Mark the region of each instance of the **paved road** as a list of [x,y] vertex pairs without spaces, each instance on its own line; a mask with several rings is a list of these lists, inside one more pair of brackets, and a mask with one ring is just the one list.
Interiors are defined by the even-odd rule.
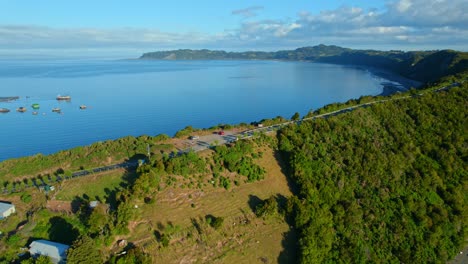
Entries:
[[259,133],[269,133],[277,130],[283,127],[294,123],[299,124],[303,121],[329,117],[352,111],[358,108],[367,107],[374,104],[383,103],[389,101],[403,100],[415,97],[421,96],[426,93],[433,92],[438,92],[462,85],[460,83],[453,83],[450,85],[433,90],[427,91],[414,95],[405,96],[396,98],[385,99],[361,104],[341,109],[331,112],[310,117],[295,121],[290,121],[274,125],[245,131],[237,133],[233,133],[225,130],[225,135],[214,134],[206,136],[200,136],[200,138],[196,140],[187,140],[185,143],[187,147],[179,152],[180,154],[192,151],[198,152],[209,148],[215,145],[225,144],[230,143],[239,139],[248,139]]
[[72,178],[77,177],[85,176],[90,174],[102,172],[112,170],[123,168],[134,168],[138,166],[138,161],[129,161],[121,163],[107,166],[105,166],[91,169],[87,170],[83,170],[72,173]]
[[447,263],[450,264],[468,264],[468,246],[464,248],[463,251],[459,252],[456,257],[452,260]]

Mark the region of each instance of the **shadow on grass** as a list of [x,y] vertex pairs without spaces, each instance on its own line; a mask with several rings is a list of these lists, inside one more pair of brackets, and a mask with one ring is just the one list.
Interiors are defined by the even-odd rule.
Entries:
[[69,245],[71,245],[73,241],[77,239],[79,235],[79,231],[71,224],[61,217],[55,216],[50,219],[49,222],[51,225],[48,232],[49,234],[49,240]]
[[[283,222],[284,220],[290,227],[288,231],[282,234],[282,250],[279,255],[277,259],[277,263],[282,263],[286,264],[293,263],[297,263],[297,257],[298,245],[297,243],[298,237],[296,229],[293,228],[291,221],[291,217],[288,216],[286,210],[288,198],[281,194],[277,194],[264,200],[254,195],[249,195],[248,203],[253,213],[258,214],[259,208],[267,215],[275,214],[275,212],[277,209],[279,214],[284,216]],[[262,257],[258,259],[264,263],[269,263],[269,259]],[[272,203],[272,198],[274,199]]]
[[298,238],[299,238],[296,230],[292,228],[291,227],[288,231],[283,233],[283,238],[281,243],[283,248],[279,255],[277,259],[277,263],[284,264],[294,263],[298,263],[298,258],[297,254],[298,248]]
[[288,155],[279,151],[275,151],[274,153],[274,157],[281,169],[281,171],[286,177],[287,183],[290,190],[294,195],[298,195],[299,189],[297,185],[292,179],[292,172],[293,174],[292,168],[288,165],[287,160],[289,158]]
[[133,184],[137,177],[137,175],[135,171],[131,170],[126,170],[123,176],[122,177],[122,181],[119,185],[119,186],[112,189],[108,188],[104,188],[105,196],[103,200],[108,204],[110,205],[110,208],[115,209],[117,206],[117,193],[126,188],[127,188]]
[[[288,231],[283,233],[282,245],[283,249],[277,259],[277,262],[281,264],[292,263],[298,263],[298,247],[299,249],[298,241],[299,237],[298,232],[293,226],[294,224],[292,221],[291,216],[285,215],[285,220],[290,227]],[[290,156],[286,153],[283,153],[279,151],[275,151],[274,156],[281,169],[281,172],[285,175],[290,191],[296,196],[299,192],[299,188],[296,183],[292,179],[292,169],[287,162]],[[287,198],[281,195],[277,195],[276,198],[279,208],[286,214],[288,213],[283,210],[286,208]]]
[[252,211],[253,212],[255,213],[257,206],[263,203],[263,200],[258,197],[259,196],[249,194],[248,204],[249,206]]

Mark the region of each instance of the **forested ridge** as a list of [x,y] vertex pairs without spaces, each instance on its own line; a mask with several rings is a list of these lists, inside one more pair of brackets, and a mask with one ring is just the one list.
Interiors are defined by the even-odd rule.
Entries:
[[466,124],[468,89],[466,82],[460,86],[444,91],[429,93],[406,100],[396,100],[374,105],[329,118],[303,122],[299,125],[289,126],[278,133],[280,150],[289,162],[293,181],[298,185],[299,193],[288,204],[293,224],[300,232],[299,246],[301,263],[444,263],[458,253],[468,237],[467,211],[468,191]]
[[316,46],[304,47],[293,50],[282,50],[274,52],[255,51],[235,52],[229,52],[221,50],[209,50],[205,49],[199,50],[184,49],[164,51],[159,51],[144,53],[139,59],[172,60],[273,60],[306,61],[324,63],[331,63],[345,65],[356,65],[379,68],[393,72],[411,79],[423,82],[431,82],[448,75],[453,75],[464,71],[468,66],[468,53],[464,52],[449,50],[417,51],[410,51],[406,52],[397,50],[387,51],[350,49],[332,45],[325,45],[321,44]]

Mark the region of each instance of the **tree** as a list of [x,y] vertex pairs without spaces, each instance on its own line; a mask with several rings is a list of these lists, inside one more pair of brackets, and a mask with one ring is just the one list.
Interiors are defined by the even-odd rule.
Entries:
[[300,116],[300,115],[297,111],[291,118],[291,120],[295,121],[299,120]]
[[49,257],[43,255],[39,256],[35,261],[35,264],[51,264],[53,263]]
[[49,257],[42,255],[37,258],[31,257],[27,259],[21,261],[20,263],[23,264],[53,264],[52,260]]
[[133,248],[129,250],[128,249],[127,254],[126,254],[120,257],[111,259],[109,262],[112,264],[148,264],[152,263],[152,260],[150,256],[146,254],[139,248]]
[[89,229],[89,234],[94,235],[101,235],[110,230],[112,222],[108,214],[107,214],[105,206],[99,205],[95,208],[94,208],[87,221],[87,222]]
[[82,236],[74,242],[68,251],[67,256],[67,263],[72,264],[87,264],[102,263],[102,256],[100,252],[97,248],[94,240],[87,236]]
[[217,230],[223,225],[224,219],[223,217],[216,217],[212,215],[206,215],[205,218],[207,223],[212,227]]
[[278,210],[278,203],[275,196],[271,196],[271,197],[265,200],[260,204],[256,206],[255,211],[255,215],[256,213],[257,217],[264,217],[277,214]]

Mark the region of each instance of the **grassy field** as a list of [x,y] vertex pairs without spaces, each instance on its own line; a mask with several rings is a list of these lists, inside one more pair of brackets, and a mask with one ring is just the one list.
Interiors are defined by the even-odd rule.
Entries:
[[[244,183],[229,190],[207,186],[202,189],[185,189],[170,187],[157,194],[155,204],[140,204],[135,209],[139,218],[130,223],[130,236],[126,238],[131,242],[141,246],[149,253],[153,255],[154,260],[159,263],[290,263],[294,256],[293,250],[295,233],[282,218],[278,216],[265,219],[257,218],[252,210],[260,200],[275,195],[284,199],[292,195],[285,176],[271,149],[265,147],[263,157],[257,162],[268,171],[264,180],[252,183]],[[205,215],[211,215],[224,218],[224,223],[221,229],[215,230],[205,222]],[[158,241],[158,236],[167,233],[171,234],[170,245],[162,249]]]
[[133,172],[129,173],[122,169],[110,172],[102,173],[64,181],[58,187],[53,199],[64,201],[71,201],[76,197],[86,198],[92,200],[99,200],[103,202],[110,202],[108,200],[113,193],[124,186],[129,178],[135,178],[135,173]]
[[[155,195],[154,203],[146,204],[142,201],[135,204],[135,218],[129,222],[130,234],[114,237],[115,241],[125,239],[130,243],[139,246],[146,252],[152,256],[155,263],[291,263],[295,256],[294,251],[296,234],[280,215],[260,219],[252,211],[260,201],[274,195],[282,201],[292,195],[287,179],[272,149],[265,147],[259,150],[264,154],[256,162],[266,170],[265,179],[251,183],[244,182],[246,179],[227,172],[223,175],[232,179],[244,180],[238,185],[232,184],[228,190],[210,183],[211,174],[195,179],[179,177],[175,184],[165,186]],[[15,230],[21,219],[25,219],[25,213],[33,207],[39,209],[18,233],[23,238],[14,244],[10,244],[10,248],[18,248],[26,245],[26,237],[32,237],[50,239],[54,238],[53,227],[58,222],[66,227],[72,225],[79,230],[83,228],[70,209],[71,203],[76,197],[113,203],[113,195],[126,184],[128,180],[136,177],[135,173],[129,173],[124,170],[119,170],[64,181],[55,186],[57,191],[50,193],[47,202],[45,194],[33,189],[34,199],[30,204],[21,203],[20,194],[11,195],[3,199],[13,201],[18,208],[18,214],[14,216],[2,226],[4,230]],[[219,229],[214,228],[205,220],[207,215],[221,217],[225,220]],[[104,251],[108,254],[113,254],[123,250],[112,243]],[[168,246],[162,246],[161,238],[164,234],[169,237]],[[208,158],[213,154],[210,149],[199,154]],[[192,180],[201,184],[187,185]],[[14,250],[8,254],[16,254]],[[59,237],[60,240],[68,237]]]

